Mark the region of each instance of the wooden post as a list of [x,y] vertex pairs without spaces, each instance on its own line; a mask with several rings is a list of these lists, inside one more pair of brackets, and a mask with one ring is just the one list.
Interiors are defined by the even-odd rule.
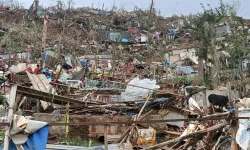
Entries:
[[42,41],[42,45],[41,58],[40,67],[44,67],[44,55],[46,47],[47,32],[47,26],[48,20],[47,22],[47,17],[45,14],[44,19],[43,32]]
[[61,66],[61,67],[57,76],[56,77],[55,82],[54,80],[55,84],[58,80],[60,76],[60,74],[63,68],[62,67],[64,66]]
[[229,101],[231,108],[233,106],[231,94],[231,83],[229,81],[228,85],[227,89],[228,87],[228,95]]
[[[232,106],[233,108],[233,104],[231,94],[231,84],[229,81],[228,86],[228,96],[231,108]],[[238,150],[238,146],[237,145],[236,140],[232,140],[231,145],[231,150]],[[232,136],[233,138],[236,137],[237,130],[237,126],[233,125],[231,125],[232,131]],[[237,111],[236,114],[237,116]]]
[[206,94],[206,90],[204,90],[203,93],[203,105],[206,106],[207,106],[207,99]]
[[[236,140],[232,140],[231,145],[231,150],[238,150],[238,146],[237,145]],[[232,136],[233,138],[236,137],[237,129],[238,128],[234,126],[230,127],[232,128]]]
[[105,150],[108,150],[108,146],[107,137],[108,132],[107,134],[107,124],[105,124],[104,127],[104,138],[105,146]]
[[[3,67],[3,77],[5,77],[5,67]],[[5,81],[3,87],[4,85],[4,96],[6,94],[5,85]]]
[[[9,109],[8,116],[8,122],[11,122],[12,120],[13,115],[14,111],[14,107],[16,96],[17,89],[17,85],[13,85],[11,88],[10,97]],[[5,133],[4,146],[4,150],[8,150],[9,148],[9,141],[10,143],[9,134],[9,127],[7,127]]]

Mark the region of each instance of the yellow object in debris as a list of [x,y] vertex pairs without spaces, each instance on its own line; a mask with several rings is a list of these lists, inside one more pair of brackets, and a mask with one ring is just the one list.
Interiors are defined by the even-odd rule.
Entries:
[[210,60],[212,60],[213,59],[211,54],[208,54],[207,58]]
[[197,130],[198,126],[197,124],[189,124],[189,125],[186,129],[182,134],[180,137],[181,137],[194,132]]
[[[69,102],[66,107],[65,121],[65,123],[69,123]],[[65,135],[67,139],[68,137],[69,131],[69,127],[67,124],[65,127]]]
[[89,147],[91,147],[92,143],[92,142],[91,138],[89,142]]
[[138,135],[137,140],[137,144],[139,145],[143,145],[152,146],[156,145],[156,130],[150,127],[148,128],[150,129],[139,129],[137,128]]

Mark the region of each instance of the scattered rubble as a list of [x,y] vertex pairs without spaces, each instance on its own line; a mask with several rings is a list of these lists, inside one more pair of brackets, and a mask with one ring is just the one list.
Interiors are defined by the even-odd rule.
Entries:
[[[242,149],[248,149],[250,137],[247,133],[249,126],[249,98],[241,99],[240,92],[245,93],[232,82],[228,82],[226,87],[220,87],[214,90],[210,90],[209,85],[201,86],[196,81],[200,72],[207,75],[213,66],[213,61],[201,61],[197,53],[197,45],[189,32],[181,30],[181,18],[177,17],[165,18],[156,15],[150,11],[136,10],[132,12],[108,11],[86,8],[59,10],[52,7],[45,10],[38,9],[36,5],[36,11],[9,10],[5,8],[0,8],[0,17],[5,23],[0,26],[0,36],[7,38],[1,42],[0,65],[0,77],[1,88],[0,103],[3,107],[1,122],[3,126],[7,126],[4,142],[4,150],[13,149],[27,149],[34,146],[45,149],[114,149],[124,150],[139,149],[157,149],[168,150],[176,149],[199,150],[203,149],[214,150],[230,149],[237,150],[239,145]],[[71,138],[79,137],[83,140],[97,139],[103,145],[98,147],[75,147],[60,145],[54,145],[49,139],[59,140],[60,137]],[[18,40],[20,49],[11,52],[10,45],[6,46],[10,40]],[[231,56],[227,51],[220,51],[220,58],[226,62]],[[242,69],[246,69],[250,63],[245,58]],[[218,38],[226,35],[219,32],[218,32]],[[10,26],[6,22],[17,23]],[[17,39],[16,33],[23,39]],[[172,44],[177,41],[183,44]],[[217,28],[222,31],[225,28]]]

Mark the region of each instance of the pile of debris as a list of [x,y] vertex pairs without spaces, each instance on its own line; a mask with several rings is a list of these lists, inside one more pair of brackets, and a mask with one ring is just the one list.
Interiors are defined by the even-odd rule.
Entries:
[[[72,138],[81,137],[84,141],[94,137],[105,144],[100,148],[110,148],[123,150],[140,149],[214,149],[236,149],[238,143],[242,149],[247,149],[249,138],[246,134],[249,127],[249,121],[243,119],[250,113],[247,109],[238,110],[237,106],[241,105],[245,108],[250,108],[247,98],[234,101],[240,97],[234,96],[230,85],[224,89],[228,94],[224,94],[208,91],[205,87],[195,86],[194,81],[198,71],[198,58],[189,34],[180,32],[180,17],[164,18],[156,15],[150,11],[137,10],[133,12],[107,11],[85,8],[70,10],[57,10],[52,8],[48,8],[47,16],[38,14],[43,10],[37,10],[34,19],[30,12],[16,11],[0,8],[1,13],[0,19],[17,23],[7,29],[1,28],[1,36],[8,32],[8,38],[19,41],[22,46],[19,50],[11,53],[6,45],[1,45],[0,64],[1,68],[0,75],[1,91],[0,102],[4,107],[3,125],[9,126],[6,132],[4,144],[5,148],[29,149],[26,147],[36,147],[45,149],[49,147],[56,149],[56,145],[46,145],[48,139],[59,140],[59,137]],[[177,39],[181,40],[183,44],[176,46],[171,45],[172,41]],[[19,26],[21,16],[26,16],[23,24]],[[205,73],[210,65],[200,69]],[[16,20],[8,17],[11,12]],[[152,54],[160,49],[165,52]],[[37,121],[30,119],[29,115],[33,116]],[[40,47],[42,34],[42,52]],[[42,140],[37,145],[37,139]],[[18,36],[24,39],[17,40]],[[169,51],[165,53],[166,46]],[[243,136],[248,137],[242,140]]]
[[[37,112],[44,112],[54,114],[65,114],[69,116],[78,115],[92,116],[95,115],[107,115],[111,117],[118,116],[121,118],[129,116],[131,121],[126,122],[101,122],[107,125],[114,123],[123,124],[127,124],[127,130],[115,138],[109,140],[109,142],[130,144],[133,147],[145,149],[165,148],[176,149],[210,149],[220,147],[233,147],[227,139],[235,137],[236,131],[230,129],[236,123],[233,119],[235,115],[234,108],[227,112],[214,114],[213,113],[219,110],[208,107],[199,106],[193,97],[196,93],[201,93],[207,88],[194,86],[186,87],[180,91],[183,95],[164,91],[163,94],[157,84],[156,80],[145,78],[138,72],[126,80],[117,80],[116,75],[117,71],[115,70],[111,79],[109,72],[105,73],[105,65],[98,65],[97,57],[92,63],[89,59],[82,59],[81,64],[86,65],[81,68],[73,68],[68,64],[58,65],[57,71],[50,70],[46,68],[31,68],[36,65],[26,64],[20,64],[11,68],[5,75],[10,75],[10,79],[14,79],[8,81],[15,85],[11,87],[9,104],[11,104],[11,98],[15,100],[15,111],[21,110],[23,115]],[[49,62],[53,62],[53,57],[46,57],[45,66],[50,66]],[[13,88],[16,88],[16,93],[13,95]],[[51,121],[51,125],[58,123]],[[164,137],[159,142],[159,137]],[[4,83],[5,88],[8,83]],[[106,136],[111,138],[111,134]],[[43,74],[39,74],[40,70]],[[66,121],[65,123],[71,123]]]

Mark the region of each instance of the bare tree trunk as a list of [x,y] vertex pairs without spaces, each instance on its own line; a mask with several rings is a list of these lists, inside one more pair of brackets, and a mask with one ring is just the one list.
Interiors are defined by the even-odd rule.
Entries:
[[219,56],[216,48],[216,42],[215,44],[216,39],[215,34],[216,30],[215,32],[215,27],[214,23],[209,23],[209,27],[211,34],[212,32],[211,45],[211,52],[213,59],[212,75],[212,87],[213,89],[217,87],[218,87],[219,80],[220,66]]
[[152,12],[154,4],[154,0],[151,0],[150,9],[150,14],[151,16]]
[[203,59],[199,59],[199,60],[198,64],[199,62],[198,66],[199,70],[198,68],[198,85],[204,85],[204,70]]

